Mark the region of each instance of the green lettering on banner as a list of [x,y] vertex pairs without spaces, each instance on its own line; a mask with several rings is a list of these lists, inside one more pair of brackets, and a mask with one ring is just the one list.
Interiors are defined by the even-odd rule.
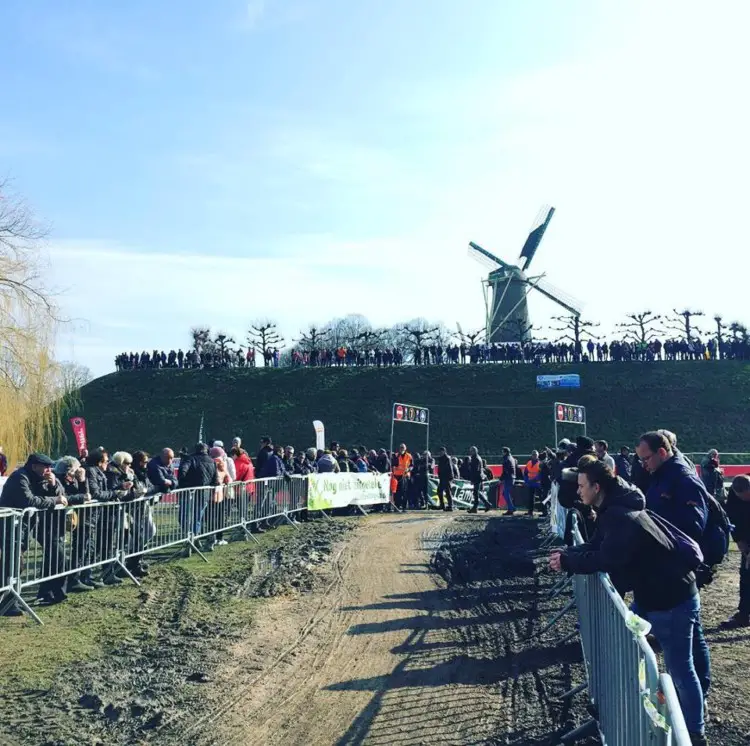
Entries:
[[[320,480],[314,476],[309,478],[308,487],[308,497],[307,501],[309,510],[317,511],[330,509],[334,507],[331,498],[326,496],[326,480]],[[332,494],[335,494],[335,486]]]
[[387,503],[390,499],[390,475],[360,474],[343,474],[309,475],[309,481],[308,494],[308,510],[324,510],[358,505],[362,506]]

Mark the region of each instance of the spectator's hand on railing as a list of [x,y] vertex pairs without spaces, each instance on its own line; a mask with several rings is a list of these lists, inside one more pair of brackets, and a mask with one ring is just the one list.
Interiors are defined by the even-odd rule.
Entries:
[[55,505],[60,505],[64,507],[68,507],[68,502],[66,497],[63,495],[61,495],[57,497]]
[[552,571],[557,572],[562,572],[561,560],[562,552],[558,551],[551,553],[549,561],[549,567]]

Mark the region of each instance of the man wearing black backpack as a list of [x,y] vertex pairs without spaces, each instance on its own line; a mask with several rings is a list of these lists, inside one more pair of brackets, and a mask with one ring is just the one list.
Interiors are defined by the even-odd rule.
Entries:
[[[652,431],[641,436],[636,451],[642,465],[650,475],[649,485],[646,493],[647,508],[660,516],[696,541],[699,545],[704,556],[704,565],[695,573],[699,587],[712,581],[712,567],[722,561],[728,548],[728,532],[729,524],[726,514],[717,501],[708,492],[695,471],[694,466],[675,450],[669,438],[661,431]],[[707,642],[699,619],[693,631],[693,656],[697,664],[696,670],[705,699],[710,687],[710,662]]]

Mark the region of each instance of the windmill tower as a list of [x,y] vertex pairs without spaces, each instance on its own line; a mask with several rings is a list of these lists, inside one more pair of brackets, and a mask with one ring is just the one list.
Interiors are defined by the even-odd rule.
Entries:
[[555,211],[554,207],[545,206],[540,210],[519,256],[521,266],[513,265],[505,262],[473,242],[469,242],[469,254],[492,271],[482,283],[486,312],[486,340],[491,343],[500,342],[528,342],[530,325],[527,298],[531,291],[535,290],[552,300],[574,316],[580,316],[581,307],[578,301],[546,282],[544,273],[532,277],[527,271]]

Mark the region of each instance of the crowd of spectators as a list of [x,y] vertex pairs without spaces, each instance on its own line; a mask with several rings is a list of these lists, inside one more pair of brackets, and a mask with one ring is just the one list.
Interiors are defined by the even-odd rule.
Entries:
[[[295,348],[283,358],[279,348],[269,348],[259,353],[267,367],[286,365],[294,367],[390,367],[408,363],[416,365],[458,365],[487,363],[510,364],[541,364],[580,362],[594,363],[640,361],[644,362],[688,360],[750,359],[750,343],[740,338],[722,340],[720,345],[713,337],[704,343],[701,339],[656,341],[640,343],[625,340],[573,342],[486,343],[432,344],[404,349],[393,347],[375,347],[363,348],[355,345],[309,350]],[[245,350],[241,348],[208,351],[182,350],[122,353],[115,358],[116,370],[186,368],[184,369],[256,367],[256,352],[251,346]]]

